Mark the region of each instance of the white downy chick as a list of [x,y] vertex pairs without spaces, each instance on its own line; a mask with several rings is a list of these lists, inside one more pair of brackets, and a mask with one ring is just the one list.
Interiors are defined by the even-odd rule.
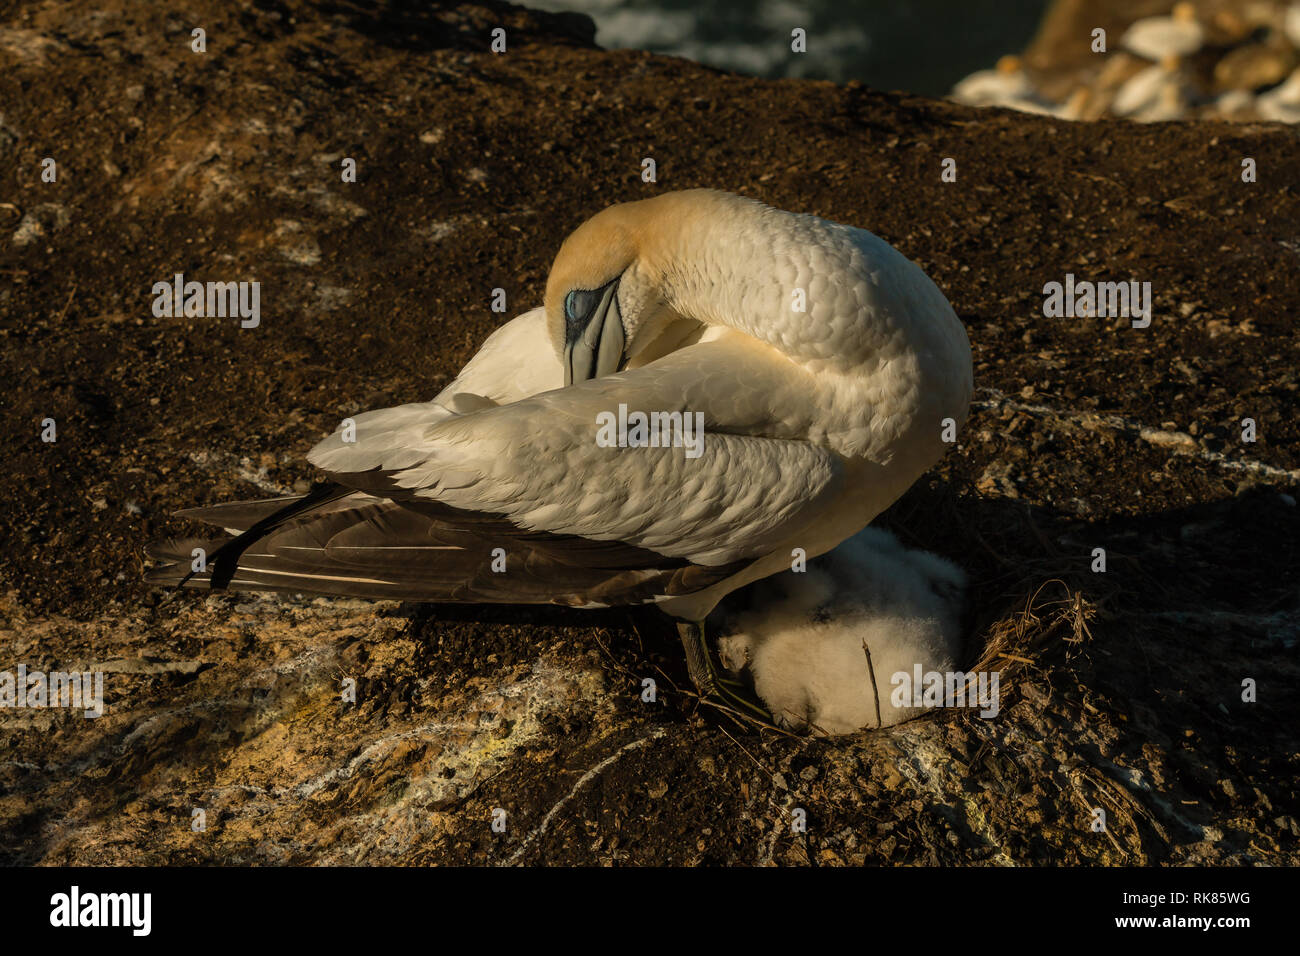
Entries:
[[906,549],[889,533],[869,526],[829,553],[811,562],[805,572],[786,572],[755,585],[749,609],[723,612],[722,627],[731,632],[718,641],[723,663],[736,673],[748,665],[758,694],[782,726],[827,734],[840,734],[896,724],[917,715],[921,708],[893,705],[891,677],[899,671],[912,675],[916,664],[924,671],[952,672],[960,651],[960,625],[966,575],[951,562],[927,552]]

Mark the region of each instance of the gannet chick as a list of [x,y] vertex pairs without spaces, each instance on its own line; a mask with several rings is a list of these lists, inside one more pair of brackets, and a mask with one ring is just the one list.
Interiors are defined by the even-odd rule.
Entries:
[[956,565],[933,554],[905,548],[887,531],[868,527],[799,572],[789,571],[754,585],[753,605],[743,610],[719,609],[720,624],[732,632],[718,640],[723,663],[736,674],[748,667],[758,693],[780,726],[824,734],[844,734],[867,728],[893,725],[917,715],[922,708],[894,705],[892,676],[900,672],[912,675],[917,664],[923,671],[952,672],[960,652],[960,628],[966,576]]
[[1205,40],[1205,29],[1198,20],[1195,5],[1189,2],[1181,2],[1175,5],[1170,16],[1157,16],[1140,19],[1133,23],[1121,37],[1120,46],[1151,61],[1159,61],[1168,56],[1186,57],[1200,50]]

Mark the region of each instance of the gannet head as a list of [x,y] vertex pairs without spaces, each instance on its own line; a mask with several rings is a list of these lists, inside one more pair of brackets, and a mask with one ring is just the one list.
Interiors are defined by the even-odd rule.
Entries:
[[549,273],[544,303],[551,340],[564,367],[566,385],[611,374],[623,368],[678,317],[667,305],[663,291],[666,233],[689,216],[686,202],[678,198],[682,194],[670,194],[657,198],[611,206],[591,217],[565,239]]

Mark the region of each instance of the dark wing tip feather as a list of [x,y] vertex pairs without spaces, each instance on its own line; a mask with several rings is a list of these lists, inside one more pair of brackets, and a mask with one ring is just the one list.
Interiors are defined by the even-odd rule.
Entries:
[[222,528],[231,528],[243,531],[285,507],[302,499],[304,495],[288,495],[274,498],[220,503],[215,505],[184,509],[173,513],[174,517],[196,521]]
[[169,538],[153,542],[146,546],[146,554],[150,559],[161,562],[190,564],[193,559],[194,548],[202,548],[206,553],[210,553],[220,546],[221,542],[200,538]]
[[145,572],[144,579],[149,584],[173,587],[185,585],[194,587],[209,586],[209,575],[193,573],[194,549],[201,548],[205,554],[213,554],[220,546],[221,542],[198,538],[172,538],[151,543],[146,548],[146,556],[159,563]]
[[[216,542],[188,539],[159,542],[148,553],[163,564],[146,574],[148,583],[176,587],[294,592],[427,602],[608,606],[638,604],[704,589],[739,571],[747,562],[709,568],[628,544],[524,530],[502,515],[468,511],[426,500],[381,497],[342,485],[319,485],[306,495],[188,510],[181,515],[226,527],[245,527],[236,537]],[[209,565],[203,573],[191,570],[194,547],[205,548]],[[508,555],[505,574],[493,567],[493,549],[503,547]]]

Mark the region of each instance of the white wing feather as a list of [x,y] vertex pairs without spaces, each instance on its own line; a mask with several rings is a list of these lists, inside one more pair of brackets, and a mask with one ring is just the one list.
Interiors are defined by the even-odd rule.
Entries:
[[[833,451],[797,439],[802,423],[791,417],[804,371],[767,346],[735,333],[674,352],[649,366],[457,415],[438,402],[372,412],[357,418],[357,442],[348,444],[340,431],[321,442],[308,456],[315,465],[340,475],[382,468],[399,488],[456,507],[505,515],[523,528],[626,543],[711,566],[763,554],[815,519],[838,492],[843,463]],[[596,442],[598,413],[617,412],[621,402],[630,411],[704,413],[705,433],[702,455],[689,459],[682,448],[603,448]],[[453,387],[474,385],[486,399],[510,398],[511,390],[484,363],[475,370],[473,362]],[[495,357],[506,367],[520,359],[504,353]],[[531,339],[523,326],[516,347]]]

